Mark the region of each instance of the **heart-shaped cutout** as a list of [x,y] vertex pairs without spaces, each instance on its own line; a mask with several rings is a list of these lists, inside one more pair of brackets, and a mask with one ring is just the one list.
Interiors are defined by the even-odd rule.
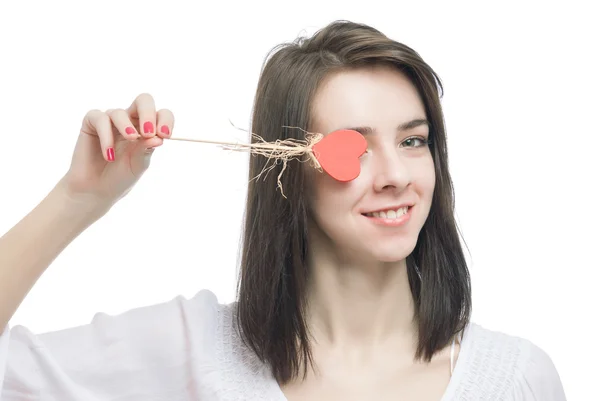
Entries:
[[367,142],[363,135],[354,130],[338,130],[325,135],[320,141],[313,145],[312,150],[315,157],[323,169],[333,178],[339,181],[346,182],[353,180],[360,174],[360,162],[359,157],[363,155],[367,148]]

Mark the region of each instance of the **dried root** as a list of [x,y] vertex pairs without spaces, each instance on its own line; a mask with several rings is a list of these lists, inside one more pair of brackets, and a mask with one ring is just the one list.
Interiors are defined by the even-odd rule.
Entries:
[[263,169],[254,179],[257,179],[264,174],[268,174],[269,171],[276,167],[280,161],[283,165],[282,169],[277,178],[277,186],[284,197],[283,188],[281,180],[283,174],[290,160],[297,160],[303,162],[307,159],[312,162],[314,168],[320,169],[321,167],[318,161],[312,151],[312,147],[323,138],[322,134],[308,132],[298,127],[294,127],[284,126],[284,128],[295,128],[300,129],[306,133],[306,140],[300,140],[295,139],[277,140],[273,142],[267,142],[260,136],[253,133],[252,137],[255,142],[251,143],[224,142],[193,139],[175,138],[173,137],[169,139],[177,140],[216,144],[226,150],[248,152],[252,155],[259,155],[267,158],[268,160]]

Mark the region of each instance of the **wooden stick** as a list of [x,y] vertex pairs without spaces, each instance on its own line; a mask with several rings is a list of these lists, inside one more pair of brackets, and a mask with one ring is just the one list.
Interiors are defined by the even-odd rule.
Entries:
[[226,142],[220,141],[206,140],[194,139],[178,137],[168,137],[164,139],[166,139],[178,141],[183,141],[196,142],[213,144],[226,145],[233,146],[246,145],[246,146],[251,144],[240,143],[235,142]]

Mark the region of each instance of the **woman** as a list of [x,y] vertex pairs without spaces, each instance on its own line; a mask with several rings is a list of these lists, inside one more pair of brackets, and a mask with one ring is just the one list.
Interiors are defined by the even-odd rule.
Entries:
[[[270,141],[287,138],[304,139],[304,130],[327,134],[344,128],[360,132],[368,142],[367,150],[360,158],[360,176],[349,182],[341,182],[307,163],[289,162],[282,179],[284,198],[277,188],[279,168],[249,183],[238,302],[222,306],[211,292],[205,289],[189,300],[179,297],[167,303],[132,310],[117,316],[96,315],[89,325],[37,335],[22,327],[7,328],[11,316],[40,275],[69,243],[104,214],[130,190],[149,165],[151,152],[173,134],[174,117],[170,110],[156,110],[151,95],[139,95],[127,110],[90,111],[85,117],[69,171],[41,203],[0,240],[0,322],[6,328],[2,338],[2,400],[42,398],[49,400],[114,399],[275,400],[352,399],[429,400],[565,400],[560,379],[548,354],[528,340],[491,331],[470,322],[471,303],[470,280],[453,214],[453,190],[448,168],[444,122],[438,92],[442,88],[436,73],[412,50],[366,25],[336,21],[310,37],[278,48],[264,66],[256,94],[251,131]],[[260,175],[269,160],[259,156],[250,158],[250,178]]]

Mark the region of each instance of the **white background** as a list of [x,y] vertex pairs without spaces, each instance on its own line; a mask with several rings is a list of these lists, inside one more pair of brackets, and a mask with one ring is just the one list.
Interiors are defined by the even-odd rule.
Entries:
[[[456,2],[316,2],[307,0],[294,2],[232,2],[136,1],[54,1],[6,2],[0,9],[0,138],[0,232],[7,231],[40,201],[67,169],[83,115],[91,108],[127,107],[139,93],[150,92],[160,108],[169,108],[176,114],[175,136],[245,140],[245,134],[232,128],[228,121],[248,129],[254,91],[264,58],[273,46],[312,32],[337,18],[365,22],[413,48],[437,71],[446,87],[443,102],[449,137],[451,170],[456,187],[458,219],[468,247],[467,253],[473,281],[474,321],[489,328],[530,339],[549,353],[561,375],[569,401],[594,398],[600,373],[598,343],[599,196],[598,61],[600,30],[592,2],[562,2],[562,6],[528,2],[489,4]],[[170,141],[155,151],[152,166],[135,189],[104,218],[81,235],[52,265],[33,288],[11,321],[39,333],[85,323],[98,311],[116,314],[135,307],[167,301],[180,294],[190,297],[203,288],[211,289],[223,303],[234,301],[241,222],[246,182],[246,155],[239,153],[230,154],[212,145]]]

